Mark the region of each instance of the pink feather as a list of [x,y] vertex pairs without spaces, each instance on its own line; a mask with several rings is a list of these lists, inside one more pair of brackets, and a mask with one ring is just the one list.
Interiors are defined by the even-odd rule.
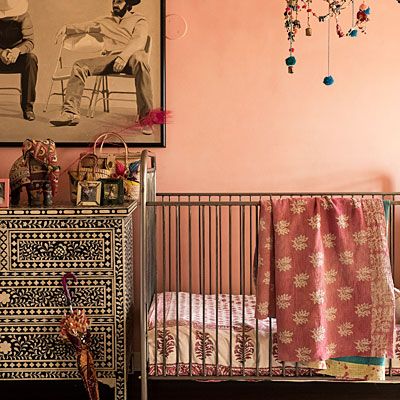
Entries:
[[166,110],[158,109],[154,109],[149,112],[146,116],[139,121],[139,126],[145,126],[159,124],[165,124],[170,116],[171,112]]

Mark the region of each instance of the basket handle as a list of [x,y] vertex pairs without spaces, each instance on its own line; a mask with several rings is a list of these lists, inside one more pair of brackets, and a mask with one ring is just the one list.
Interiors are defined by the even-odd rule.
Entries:
[[93,175],[95,174],[95,170],[97,166],[98,156],[92,153],[88,153],[79,158],[77,169],[77,176],[80,177],[80,172],[82,161],[85,159],[93,159]]
[[[101,154],[103,154],[103,148],[104,144],[110,136],[111,137],[116,137],[122,143],[124,147],[125,157],[125,166],[129,165],[128,164],[128,147],[126,142],[123,138],[123,137],[116,133],[110,132],[111,133],[106,133],[99,136],[96,140],[93,147],[93,151],[94,155]],[[99,151],[97,154],[97,147],[99,147]]]

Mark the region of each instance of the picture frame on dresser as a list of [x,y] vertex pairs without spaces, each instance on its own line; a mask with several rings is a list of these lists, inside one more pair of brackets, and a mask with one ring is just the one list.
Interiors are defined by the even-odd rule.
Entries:
[[123,204],[124,200],[124,183],[122,179],[101,179],[102,186],[101,195],[101,205],[118,205]]
[[[0,129],[0,146],[19,147],[26,137],[27,129],[33,139],[42,138],[42,132],[52,131],[58,147],[85,147],[94,142],[95,137],[104,132],[115,130],[124,134],[124,138],[130,147],[166,147],[166,124],[156,122],[159,111],[166,112],[165,26],[166,0],[139,0],[131,1],[132,6],[121,18],[125,17],[127,26],[141,26],[131,30],[143,32],[138,43],[140,50],[129,54],[131,36],[120,31],[112,22],[111,14],[115,12],[112,1],[84,0],[72,0],[56,2],[44,12],[42,2],[20,0],[28,5],[27,12],[34,30],[33,49],[27,54],[35,68],[30,89],[33,107],[36,118],[28,120],[21,110],[20,101],[22,88],[17,73],[1,74],[0,88],[9,96],[1,96],[0,105],[3,111]],[[85,79],[82,97],[72,84],[68,87],[69,80],[76,76],[73,72],[82,65],[77,61],[86,62],[83,70],[90,67],[102,73],[92,73]],[[72,123],[60,123],[63,117],[65,93],[74,93],[74,102],[78,105],[73,114],[77,116]],[[113,63],[118,62],[118,53],[126,63],[121,71]],[[99,66],[106,59],[111,61],[104,68]],[[81,70],[75,73],[80,76]],[[131,29],[123,27],[123,31]],[[115,38],[115,32],[120,32]]]
[[101,191],[102,183],[99,181],[78,181],[77,192],[77,201],[76,206],[97,206],[101,205]]
[[0,178],[0,208],[8,208],[10,203],[10,188],[9,179],[7,178]]

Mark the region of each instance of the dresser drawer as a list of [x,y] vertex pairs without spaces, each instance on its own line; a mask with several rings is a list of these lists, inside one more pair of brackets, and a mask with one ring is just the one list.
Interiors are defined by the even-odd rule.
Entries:
[[56,271],[68,269],[77,269],[94,271],[113,270],[114,229],[78,229],[67,231],[60,229],[45,230],[41,229],[31,229],[27,230],[11,228],[5,231],[0,232],[0,271],[16,276],[22,273],[28,274],[40,271]]
[[[5,371],[9,369],[20,369],[20,368],[33,370],[42,369],[52,369],[71,370],[75,371],[77,367],[76,360],[75,350],[71,344],[63,341],[60,336],[60,328],[59,324],[42,324],[44,325],[33,324],[15,325],[10,324],[6,325],[0,325],[0,371]],[[90,328],[92,338],[91,351],[93,352],[96,368],[100,370],[114,370],[115,364],[113,357],[114,341],[115,333],[113,324],[92,324]]]
[[[63,315],[68,310],[68,306],[59,277],[37,277],[33,278],[23,277],[21,278],[5,278],[0,281],[0,321],[5,318],[37,317],[41,318],[48,317],[58,317]],[[70,287],[73,307],[84,308],[89,316],[98,317],[112,317],[115,313],[114,278],[110,276],[90,277],[90,278],[78,276],[78,283]]]

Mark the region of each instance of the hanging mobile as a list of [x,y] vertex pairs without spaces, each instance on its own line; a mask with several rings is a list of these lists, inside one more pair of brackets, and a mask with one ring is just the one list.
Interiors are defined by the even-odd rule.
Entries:
[[[285,27],[288,33],[288,38],[290,47],[289,48],[289,57],[286,58],[285,62],[288,67],[288,73],[294,73],[293,67],[296,63],[296,59],[293,55],[294,50],[293,45],[297,31],[300,27],[300,22],[297,17],[298,15],[298,0],[287,0],[287,6],[284,13],[285,21]],[[295,12],[295,18],[292,16]]]
[[325,85],[329,86],[333,84],[334,83],[334,79],[330,74],[330,23],[331,17],[329,14],[328,19],[328,72],[327,76],[324,77],[323,82]]

